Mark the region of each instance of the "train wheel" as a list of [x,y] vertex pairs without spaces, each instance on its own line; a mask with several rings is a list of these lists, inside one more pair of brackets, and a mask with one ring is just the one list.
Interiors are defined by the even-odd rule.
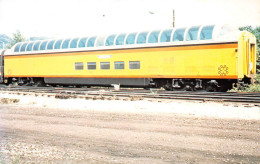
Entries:
[[173,87],[168,83],[164,85],[163,88],[167,91],[172,91],[173,89]]
[[217,90],[217,86],[213,85],[209,85],[206,87],[206,91],[209,92],[216,92]]
[[44,83],[43,79],[37,79],[34,83],[34,85],[32,86],[38,87],[42,87],[46,86],[45,81]]

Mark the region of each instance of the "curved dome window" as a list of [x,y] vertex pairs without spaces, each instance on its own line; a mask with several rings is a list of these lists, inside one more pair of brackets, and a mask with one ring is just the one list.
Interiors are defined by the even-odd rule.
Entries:
[[70,44],[70,48],[76,48],[77,47],[77,43],[79,39],[80,38],[75,38],[71,40]]
[[62,40],[58,40],[55,42],[54,49],[60,49],[61,47]]
[[198,35],[199,27],[193,27],[189,29],[186,35],[186,41],[197,40]]
[[204,27],[203,27],[200,33],[200,40],[207,40],[212,39],[212,35],[214,27],[215,26],[206,26]]
[[158,39],[160,31],[154,31],[152,32],[151,32],[148,39],[148,43],[158,43]]
[[142,32],[138,35],[137,40],[137,44],[141,44],[146,43],[146,40],[148,32]]
[[46,48],[47,42],[49,41],[43,41],[40,46],[40,50],[45,50]]
[[114,44],[114,40],[116,35],[112,34],[114,35],[111,35],[107,37],[105,45],[108,46],[112,46]]
[[94,47],[95,42],[96,38],[97,37],[92,37],[88,40],[87,45],[87,47]]
[[20,52],[24,52],[28,43],[24,43],[21,47]]
[[179,29],[175,30],[172,41],[183,41],[184,39],[185,28],[181,28],[183,29]]
[[14,51],[15,52],[19,52],[19,51],[21,44],[22,43],[19,43],[15,46]]
[[101,37],[103,36],[99,37],[98,37],[95,44],[97,44],[95,46],[99,47],[100,46],[104,46],[105,44],[105,37]]
[[160,42],[170,42],[172,31],[172,29],[168,29],[170,30],[164,30],[161,35],[160,40]]
[[33,47],[33,51],[38,51],[39,49],[39,48],[41,41],[37,41],[37,43],[36,41]]
[[27,47],[26,50],[27,51],[32,51],[32,49],[34,42],[30,42]]
[[62,49],[65,49],[69,47],[69,44],[71,39],[65,39],[62,44]]
[[53,48],[53,46],[55,42],[55,40],[53,40],[49,42],[47,46],[47,50],[52,50]]
[[134,44],[135,43],[136,33],[132,33],[128,35],[126,40],[126,44]]
[[79,41],[78,46],[80,48],[85,47],[87,39],[87,37],[83,37],[85,38],[81,38]]
[[118,36],[116,40],[116,45],[124,45],[124,42],[126,34],[122,34],[118,35]]

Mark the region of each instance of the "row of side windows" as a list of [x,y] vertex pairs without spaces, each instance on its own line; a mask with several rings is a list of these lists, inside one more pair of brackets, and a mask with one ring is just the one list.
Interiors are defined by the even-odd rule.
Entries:
[[[186,28],[179,28],[175,30],[169,29],[160,31],[160,30],[153,31],[149,33],[149,32],[132,33],[126,34],[118,34],[120,35],[113,34],[106,37],[94,37],[74,38],[55,40],[36,41],[34,42],[19,43],[15,46],[14,51],[15,52],[35,51],[44,50],[64,49],[71,48],[96,47],[103,46],[107,46],[137,44],[154,43],[176,41],[184,41],[184,37]],[[200,32],[199,31],[200,27],[193,27],[188,29],[186,35],[186,41],[197,40],[197,39],[201,40],[205,40],[212,39],[212,35],[214,26],[204,26]]]
[[[114,64],[114,69],[118,70],[123,69],[125,69],[125,62],[123,61],[115,61]],[[129,69],[140,69],[140,61],[129,61]],[[109,70],[110,68],[110,62],[100,62],[100,69],[103,70]],[[95,62],[87,62],[87,69],[90,70],[96,70],[97,68],[97,63]],[[84,70],[84,63],[82,62],[76,62],[75,65],[75,70]]]

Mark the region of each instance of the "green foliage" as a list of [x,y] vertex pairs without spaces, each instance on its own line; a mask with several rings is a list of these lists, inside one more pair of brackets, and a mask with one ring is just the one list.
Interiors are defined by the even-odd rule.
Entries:
[[253,84],[249,85],[249,87],[245,90],[248,92],[260,92],[260,85],[258,84]]
[[260,92],[260,74],[257,74],[256,79],[255,77],[254,81],[255,79],[254,84],[240,86],[232,87],[234,88],[229,91],[234,92]]
[[260,73],[260,26],[254,28],[251,26],[243,26],[245,27],[241,27],[238,29],[242,31],[244,30],[248,31],[253,34],[255,35],[257,43],[256,49],[257,53],[257,64],[256,62],[257,66],[257,73]]
[[23,36],[19,30],[18,30],[14,33],[13,34],[12,41],[11,42],[8,46],[8,48],[10,48],[14,45],[19,42],[22,42],[26,40],[24,36]]

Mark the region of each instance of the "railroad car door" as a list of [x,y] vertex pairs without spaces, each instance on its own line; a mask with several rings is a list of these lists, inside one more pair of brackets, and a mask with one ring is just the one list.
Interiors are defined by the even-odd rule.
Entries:
[[243,78],[245,77],[250,78],[254,78],[256,74],[256,39],[254,35],[246,31],[243,31],[240,36],[239,38],[238,51],[238,78],[242,79]]
[[4,77],[4,62],[3,59],[4,61],[3,55],[5,51],[5,50],[1,51],[0,52],[0,83],[3,83]]
[[254,77],[254,76],[256,73],[256,62],[255,64],[256,60],[256,46],[255,42],[251,42],[251,40],[249,40],[248,43],[248,47],[247,51],[248,57],[247,55],[248,65],[248,70],[247,75],[248,73],[249,77]]

